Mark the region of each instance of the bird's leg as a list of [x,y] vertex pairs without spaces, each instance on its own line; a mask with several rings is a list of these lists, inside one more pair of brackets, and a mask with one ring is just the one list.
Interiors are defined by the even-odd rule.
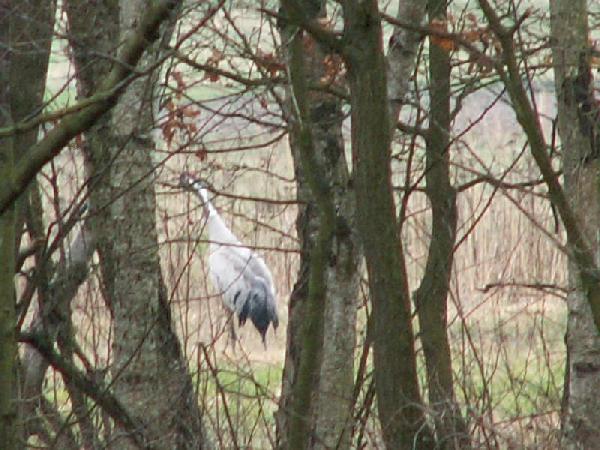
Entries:
[[234,352],[236,348],[237,336],[235,328],[235,313],[232,311],[228,311],[228,315],[229,333],[229,344]]

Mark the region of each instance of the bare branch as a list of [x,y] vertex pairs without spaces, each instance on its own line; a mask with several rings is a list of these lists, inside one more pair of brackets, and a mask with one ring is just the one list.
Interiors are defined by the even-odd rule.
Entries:
[[[55,157],[72,138],[91,127],[102,115],[111,109],[115,102],[133,78],[134,69],[146,48],[159,37],[158,31],[161,24],[181,1],[173,0],[164,0],[150,3],[146,12],[142,18],[138,27],[127,37],[118,57],[122,64],[115,64],[112,70],[101,83],[97,93],[90,98],[82,101],[89,102],[93,99],[98,99],[77,113],[68,116],[42,140],[32,147],[27,158],[23,158],[16,164],[12,186],[0,195],[0,213],[4,212],[17,198],[24,190],[28,184],[48,161]],[[217,12],[218,7],[210,10],[203,20],[205,22]]]
[[55,369],[61,373],[64,378],[70,382],[78,389],[92,399],[110,415],[115,422],[129,432],[129,436],[139,448],[148,449],[154,448],[146,442],[143,434],[144,426],[131,418],[121,403],[117,399],[108,389],[108,387],[95,382],[85,375],[69,361],[53,349],[50,337],[44,334],[32,333],[27,333],[20,336],[20,341],[28,344],[34,347]]
[[490,29],[495,33],[502,47],[502,64],[496,64],[496,70],[504,83],[510,96],[517,119],[527,136],[531,153],[547,185],[550,199],[555,206],[563,222],[569,243],[570,255],[580,271],[582,284],[587,293],[587,297],[597,329],[600,332],[600,279],[598,267],[595,263],[594,256],[589,244],[586,240],[580,225],[554,170],[547,150],[548,146],[545,140],[539,119],[528,97],[522,81],[515,52],[514,31],[503,26],[500,18],[487,0],[479,0],[480,5],[490,25]]

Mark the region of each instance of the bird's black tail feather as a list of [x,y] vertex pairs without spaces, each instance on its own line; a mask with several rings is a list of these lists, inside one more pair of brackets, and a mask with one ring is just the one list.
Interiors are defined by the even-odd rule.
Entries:
[[269,294],[265,286],[260,285],[250,290],[242,307],[239,311],[239,322],[240,326],[244,324],[249,317],[255,327],[259,332],[262,338],[263,343],[265,343],[265,337],[269,326],[272,322],[275,329],[278,325],[278,318],[276,313],[270,303]]

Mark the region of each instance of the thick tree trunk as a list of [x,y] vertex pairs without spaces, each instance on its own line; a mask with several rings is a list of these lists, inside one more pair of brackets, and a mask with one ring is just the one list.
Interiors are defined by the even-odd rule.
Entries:
[[[201,417],[184,356],[172,327],[169,305],[159,263],[156,230],[154,180],[151,175],[153,167],[152,156],[154,145],[149,135],[153,125],[152,104],[155,93],[155,74],[138,79],[132,83],[114,108],[110,118],[106,118],[86,135],[86,154],[90,185],[90,204],[95,217],[92,225],[97,236],[106,299],[114,317],[113,363],[112,370],[115,393],[132,417],[148,424],[148,437],[157,449],[191,449],[210,448],[210,443],[202,426]],[[119,14],[119,4],[103,2],[91,11],[87,2],[69,1],[69,14],[79,78],[83,92],[91,92],[97,83],[97,73],[107,72],[110,64],[94,60],[90,48],[113,54],[113,45],[135,25],[144,9],[144,1],[121,2]],[[142,59],[142,66],[147,67],[156,61],[156,51]],[[130,441],[116,438],[114,448],[129,448]]]
[[433,444],[425,419],[418,383],[408,287],[402,248],[396,225],[396,215],[391,182],[390,154],[391,148],[390,116],[387,105],[387,91],[381,27],[377,2],[371,0],[363,2],[344,1],[345,35],[348,45],[346,53],[351,90],[353,162],[357,200],[358,229],[365,253],[372,302],[375,378],[379,416],[387,449],[431,448]]
[[[430,101],[429,127],[426,139],[426,192],[431,205],[431,229],[428,256],[424,274],[415,296],[426,367],[430,410],[433,415],[438,445],[442,449],[467,449],[469,444],[466,427],[454,398],[452,359],[447,332],[447,300],[454,253],[457,221],[456,193],[450,181],[449,139],[451,126],[450,109],[450,57],[448,51],[430,41],[429,49]],[[428,0],[429,21],[446,19],[446,0]]]
[[[311,433],[305,437],[302,448],[330,448],[347,449],[350,445],[350,437],[357,298],[359,277],[359,252],[354,231],[354,194],[349,184],[349,176],[342,135],[343,116],[339,99],[326,94],[306,91],[306,84],[317,83],[326,73],[324,62],[326,55],[308,34],[296,36],[297,52],[287,49],[291,68],[303,66],[303,73],[292,73],[292,87],[289,104],[294,105],[300,102],[299,108],[304,108],[305,117],[298,117],[298,112],[292,108],[290,143],[294,163],[298,198],[302,203],[299,209],[297,226],[302,248],[301,264],[298,280],[290,300],[287,348],[283,379],[282,395],[278,417],[279,448],[294,448],[295,442],[288,439],[293,423],[292,414],[303,407],[293,395],[303,359],[315,359],[318,355],[309,353],[303,344],[310,330],[307,326],[310,294],[310,278],[316,276],[311,270],[311,262],[317,253],[323,255],[329,260],[324,267],[323,303],[318,309],[322,338],[318,350],[320,355],[314,368],[311,402],[306,429]],[[314,187],[307,172],[315,169],[303,158],[302,127],[309,128],[315,161],[322,176],[321,182],[327,185],[327,203],[337,211],[334,235],[328,240],[319,240],[323,202],[319,202],[313,192]],[[315,18],[319,10],[319,0],[313,8],[307,8]],[[292,36],[284,33],[284,42]],[[324,249],[316,249],[316,245],[326,245]],[[299,51],[300,44],[308,51]]]
[[[320,351],[322,356],[315,382],[309,422],[307,429],[311,430],[308,444],[309,448],[332,448],[347,449],[350,445],[350,429],[352,425],[352,403],[354,355],[358,281],[358,260],[359,250],[352,232],[353,208],[350,188],[346,185],[345,199],[339,198],[333,201],[340,207],[338,214],[341,220],[347,221],[348,229],[346,234],[339,233],[331,255],[336,264],[326,268],[326,286],[323,316],[323,341]],[[293,397],[294,386],[297,380],[301,357],[311,357],[303,348],[306,326],[310,260],[318,227],[316,207],[303,178],[297,159],[295,159],[298,199],[305,202],[300,208],[297,220],[297,229],[301,241],[302,257],[298,278],[290,299],[285,365],[282,380],[282,390],[277,417],[278,448],[285,449],[290,448],[288,437],[290,416],[297,407]],[[331,128],[325,132],[331,134]]]
[[[558,103],[559,130],[564,156],[565,190],[583,232],[594,253],[598,255],[600,245],[598,234],[600,227],[600,132],[599,111],[593,95],[593,79],[590,63],[591,51],[588,40],[587,4],[585,0],[568,1],[552,0],[550,3],[555,81]],[[580,271],[572,261],[569,265],[569,277],[572,290],[568,299],[568,324],[566,336],[568,359],[565,382],[565,400],[563,414],[563,445],[565,449],[596,448],[600,439],[600,408],[597,393],[600,389],[600,337],[593,319],[586,290],[582,287]],[[597,256],[596,264],[600,263]]]

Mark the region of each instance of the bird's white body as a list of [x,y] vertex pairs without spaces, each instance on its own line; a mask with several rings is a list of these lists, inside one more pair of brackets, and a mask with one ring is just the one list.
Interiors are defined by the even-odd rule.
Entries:
[[207,220],[208,233],[210,242],[209,269],[211,280],[222,296],[224,304],[232,311],[238,315],[241,325],[249,317],[261,334],[264,342],[266,330],[271,323],[275,329],[278,325],[278,319],[276,303],[276,294],[271,273],[262,258],[243,245],[227,227],[210,201],[206,189],[197,181],[191,179],[184,183],[182,174],[182,184],[193,189],[202,201]]
[[242,244],[226,227],[219,216],[209,215],[207,226],[210,241],[209,268],[211,277],[213,282],[223,296],[225,305],[238,313],[241,306],[241,301],[234,302],[234,297],[237,292],[247,293],[251,290],[253,285],[258,279],[266,284],[272,297],[276,299],[272,276],[263,259]]

